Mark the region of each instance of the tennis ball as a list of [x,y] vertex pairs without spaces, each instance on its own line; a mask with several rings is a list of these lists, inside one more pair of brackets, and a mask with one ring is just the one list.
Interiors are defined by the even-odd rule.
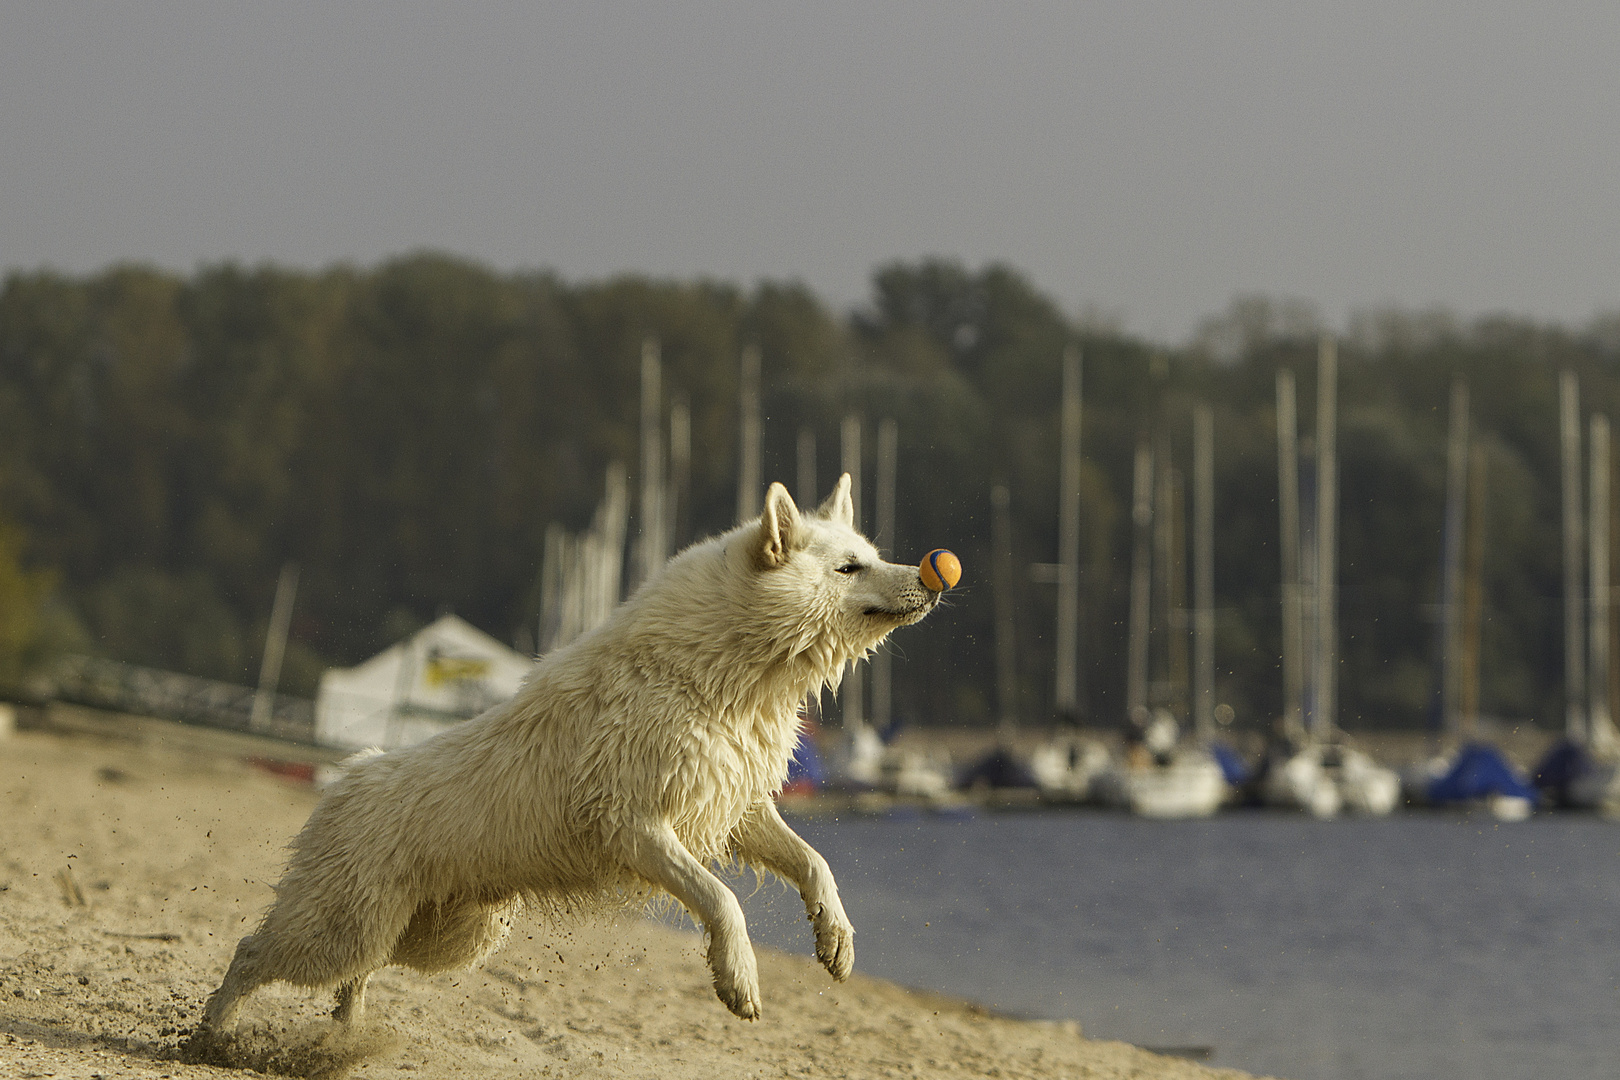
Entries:
[[937,549],[924,556],[919,567],[921,579],[926,588],[935,592],[942,592],[951,588],[960,580],[962,570],[959,559],[947,549]]

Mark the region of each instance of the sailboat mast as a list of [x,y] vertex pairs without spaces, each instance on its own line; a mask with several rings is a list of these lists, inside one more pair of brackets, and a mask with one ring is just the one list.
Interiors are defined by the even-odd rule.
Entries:
[[[1165,697],[1183,730],[1189,725],[1191,718],[1190,640],[1193,621],[1189,618],[1186,501],[1186,481],[1183,472],[1166,466],[1161,472],[1158,490],[1164,513],[1155,521],[1164,521],[1163,544],[1164,588],[1162,592],[1166,645]],[[1168,463],[1171,459],[1168,436],[1162,461]]]
[[876,522],[874,536],[876,546],[893,552],[896,542],[895,529],[896,479],[898,444],[898,425],[892,418],[884,418],[879,423],[877,433],[877,483],[875,505]]
[[288,562],[282,566],[277,582],[258,684],[252,703],[249,726],[251,730],[260,730],[268,725],[272,717],[299,579],[299,569],[296,563]]
[[1588,499],[1589,602],[1588,739],[1590,747],[1605,742],[1612,731],[1607,700],[1611,658],[1609,654],[1609,623],[1610,613],[1609,562],[1610,426],[1607,416],[1596,414],[1589,421],[1590,488]]
[[997,484],[992,490],[992,538],[994,549],[994,599],[996,634],[996,660],[1000,734],[1004,741],[1015,733],[1017,726],[1017,683],[1015,641],[1015,621],[1013,597],[1013,569],[1010,503],[1010,491],[1006,486]]
[[1194,641],[1194,718],[1199,739],[1206,744],[1213,739],[1215,727],[1214,712],[1213,495],[1213,416],[1209,405],[1199,404],[1194,411]]
[[1336,724],[1337,690],[1336,555],[1337,496],[1336,424],[1337,404],[1337,353],[1335,340],[1324,335],[1319,345],[1317,427],[1317,515],[1318,571],[1317,594],[1317,698],[1312,720],[1312,735],[1319,740],[1330,738]]
[[1575,375],[1567,370],[1560,375],[1560,425],[1562,466],[1566,706],[1566,736],[1574,743],[1584,745],[1590,743],[1584,712],[1586,692],[1584,615],[1581,565],[1583,543],[1581,481],[1581,443],[1577,381]]
[[1065,351],[1063,359],[1059,475],[1059,570],[1057,594],[1056,661],[1054,706],[1058,716],[1072,720],[1078,717],[1078,662],[1081,434],[1081,353],[1072,346]]
[[1154,468],[1153,450],[1144,440],[1137,447],[1134,464],[1133,491],[1133,543],[1127,679],[1127,714],[1131,723],[1146,723],[1150,602],[1151,598],[1151,550],[1153,507],[1152,489]]
[[691,457],[692,447],[690,406],[684,396],[676,396],[671,403],[669,413],[669,473],[663,510],[669,547],[677,550],[690,541]]
[[740,363],[739,474],[737,497],[737,522],[749,520],[761,513],[762,463],[761,376],[761,351],[757,346],[749,345],[742,350]]
[[814,429],[809,426],[803,426],[798,430],[796,452],[796,484],[795,497],[800,508],[807,511],[818,505],[817,484],[817,441]]
[[1282,622],[1283,681],[1282,735],[1291,741],[1303,737],[1303,629],[1301,623],[1299,464],[1296,389],[1293,371],[1280,368],[1276,377]]
[[[891,418],[884,418],[878,425],[877,454],[876,522],[875,538],[878,546],[893,552],[896,545],[896,527],[895,516],[898,437],[897,422]],[[871,660],[872,672],[871,711],[873,723],[881,733],[889,727],[892,710],[892,654],[881,646]]]
[[[1158,656],[1149,661],[1149,707],[1168,708],[1179,721],[1185,720],[1186,631],[1187,627],[1184,609],[1184,563],[1179,557],[1179,478],[1172,466],[1169,433],[1161,430],[1155,438],[1152,529],[1153,533],[1152,565],[1157,572],[1151,575],[1152,609],[1149,625],[1157,623],[1161,630],[1158,639]],[[1154,679],[1155,668],[1159,677]]]
[[1447,478],[1442,560],[1441,645],[1441,729],[1447,741],[1455,741],[1459,734],[1459,705],[1461,645],[1464,522],[1467,491],[1469,428],[1469,395],[1467,383],[1458,377],[1451,388],[1447,452]]
[[641,371],[641,470],[640,529],[637,572],[637,583],[646,581],[663,563],[667,555],[663,509],[664,471],[662,424],[661,355],[659,340],[650,336],[643,342]]
[[1470,451],[1468,470],[1468,517],[1464,578],[1460,620],[1458,674],[1458,723],[1456,733],[1460,741],[1470,741],[1478,735],[1480,695],[1480,672],[1483,601],[1483,571],[1485,540],[1486,460],[1485,447],[1475,440]]

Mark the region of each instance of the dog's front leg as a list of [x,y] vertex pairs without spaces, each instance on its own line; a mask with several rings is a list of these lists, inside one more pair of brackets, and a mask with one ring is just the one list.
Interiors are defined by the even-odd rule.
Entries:
[[746,930],[744,915],[736,896],[686,849],[668,825],[623,836],[626,864],[640,876],[668,891],[701,921],[710,938],[708,956],[717,995],[732,1012],[743,1019],[754,1020],[760,1015],[759,990],[756,956]]
[[834,878],[826,860],[783,821],[772,799],[764,799],[751,808],[734,831],[732,839],[735,852],[743,861],[766,869],[794,885],[799,890],[815,932],[817,957],[834,977],[842,982],[851,974],[854,960],[853,928],[843,908]]

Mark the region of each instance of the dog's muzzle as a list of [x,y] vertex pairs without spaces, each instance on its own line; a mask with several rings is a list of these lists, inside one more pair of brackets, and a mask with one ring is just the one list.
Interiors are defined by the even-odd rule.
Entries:
[[874,606],[866,609],[863,614],[870,617],[881,617],[895,620],[898,625],[908,625],[922,619],[937,605],[943,593],[937,593],[922,587],[920,581],[915,591],[908,588],[903,595],[902,599],[909,602],[890,608]]

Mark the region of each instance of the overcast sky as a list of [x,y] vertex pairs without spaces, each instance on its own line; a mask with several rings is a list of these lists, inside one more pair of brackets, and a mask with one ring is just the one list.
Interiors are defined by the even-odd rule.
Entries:
[[1150,337],[1176,342],[1241,291],[1310,298],[1337,324],[1355,307],[1448,305],[1465,315],[1498,310],[1576,324],[1620,305],[1620,3],[1481,2],[1113,4],[818,3],[443,3],[91,4],[0,2],[0,268],[87,271],[133,259],[183,270],[223,259],[312,267],[435,247],[503,267],[550,267],[575,280],[625,271],[731,279],[800,278],[839,307],[862,301],[875,264],[933,254],[1014,264],[1073,313],[1092,305]]

